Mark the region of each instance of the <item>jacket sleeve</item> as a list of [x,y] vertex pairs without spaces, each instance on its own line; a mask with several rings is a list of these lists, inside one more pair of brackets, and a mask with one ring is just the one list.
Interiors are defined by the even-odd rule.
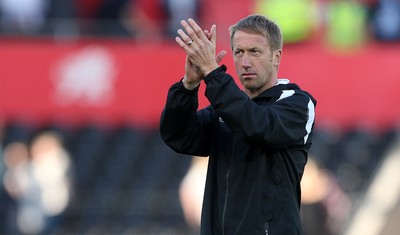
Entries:
[[230,130],[243,136],[247,141],[272,148],[286,147],[292,145],[303,145],[308,143],[308,138],[314,123],[314,112],[315,100],[307,96],[306,93],[299,90],[289,96],[283,98],[267,104],[258,104],[250,98],[237,86],[232,77],[225,72],[226,67],[221,66],[205,77],[206,86],[206,96],[213,107],[217,115],[221,117]]
[[200,156],[208,156],[210,149],[210,134],[211,112],[209,109],[205,109],[198,111],[198,88],[191,90],[187,90],[183,85],[181,81],[171,86],[168,92],[166,103],[161,115],[160,126],[160,130],[161,136],[165,143],[175,151],[179,153]]

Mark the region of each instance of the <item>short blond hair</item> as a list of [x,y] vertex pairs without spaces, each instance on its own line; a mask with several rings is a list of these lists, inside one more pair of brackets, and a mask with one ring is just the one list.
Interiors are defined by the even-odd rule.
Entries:
[[231,48],[233,45],[233,37],[237,31],[243,31],[249,33],[259,34],[265,36],[269,40],[270,44],[270,50],[273,51],[278,49],[282,49],[283,45],[283,37],[281,31],[279,27],[276,23],[264,16],[255,14],[256,15],[250,15],[242,19],[234,25],[229,28],[230,34],[230,38]]

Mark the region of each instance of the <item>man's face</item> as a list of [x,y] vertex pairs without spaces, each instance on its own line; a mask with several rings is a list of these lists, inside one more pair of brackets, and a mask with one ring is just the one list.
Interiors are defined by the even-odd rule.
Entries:
[[277,78],[277,71],[281,55],[281,50],[277,50],[271,53],[270,44],[267,38],[262,35],[249,33],[240,30],[235,33],[232,42],[233,56],[235,64],[235,68],[241,82],[247,94],[251,97],[255,97],[267,89],[275,85]]

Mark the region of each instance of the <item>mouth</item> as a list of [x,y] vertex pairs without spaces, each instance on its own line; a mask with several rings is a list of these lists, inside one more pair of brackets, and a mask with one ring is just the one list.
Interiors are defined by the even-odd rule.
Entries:
[[254,73],[244,73],[240,76],[244,79],[250,79],[256,76],[256,74]]

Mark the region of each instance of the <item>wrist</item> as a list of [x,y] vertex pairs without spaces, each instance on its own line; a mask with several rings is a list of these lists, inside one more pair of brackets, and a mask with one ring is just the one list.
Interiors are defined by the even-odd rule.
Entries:
[[200,81],[187,81],[189,80],[185,77],[187,76],[185,76],[182,81],[184,87],[189,90],[193,90],[194,89],[200,85]]
[[215,64],[206,68],[202,71],[204,76],[204,77],[208,75],[210,73],[218,68],[220,66],[217,64]]

